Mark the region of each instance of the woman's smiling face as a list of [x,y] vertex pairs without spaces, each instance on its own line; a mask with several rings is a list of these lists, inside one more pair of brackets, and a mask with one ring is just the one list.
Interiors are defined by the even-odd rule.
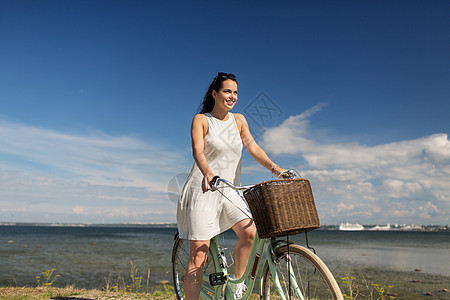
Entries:
[[238,97],[237,84],[235,81],[231,80],[226,80],[222,82],[222,86],[220,90],[216,92],[214,89],[212,94],[215,100],[215,106],[222,109],[231,110],[234,106],[236,102]]

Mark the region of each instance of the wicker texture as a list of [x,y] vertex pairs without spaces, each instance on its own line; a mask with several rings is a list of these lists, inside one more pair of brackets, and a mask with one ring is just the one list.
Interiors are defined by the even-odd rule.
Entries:
[[265,238],[281,236],[288,234],[290,235],[319,228],[320,224],[310,184],[307,179],[284,179],[282,180],[274,180],[261,183],[245,191],[244,196],[248,203],[256,225],[258,233],[261,238]]

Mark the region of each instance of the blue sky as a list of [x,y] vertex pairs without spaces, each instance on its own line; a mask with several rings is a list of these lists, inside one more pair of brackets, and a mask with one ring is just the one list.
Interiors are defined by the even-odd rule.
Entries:
[[[448,224],[450,209],[450,119],[450,26],[448,1],[236,1],[0,1],[0,222],[175,222],[176,208],[174,198],[193,162],[190,150],[189,126],[208,85],[218,71],[236,73],[239,85],[239,99],[234,111],[244,113],[257,140],[273,160],[284,167],[295,167],[311,182],[322,223],[359,222],[365,224],[399,223]],[[244,153],[243,183],[248,184],[270,179],[270,174]]]

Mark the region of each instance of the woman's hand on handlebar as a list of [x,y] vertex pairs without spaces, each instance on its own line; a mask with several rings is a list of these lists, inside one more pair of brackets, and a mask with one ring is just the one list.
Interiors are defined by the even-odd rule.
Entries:
[[274,169],[274,173],[276,174],[278,179],[297,179],[302,178],[299,172],[294,169],[283,169],[278,167]]
[[[278,166],[276,166],[273,171],[276,176],[278,176],[287,170],[282,168],[281,168]],[[283,176],[284,178],[284,173]]]
[[208,174],[204,175],[204,177],[202,183],[202,189],[203,193],[204,193],[211,189],[212,185],[213,185],[212,181],[214,177],[214,174],[210,173],[212,174]]

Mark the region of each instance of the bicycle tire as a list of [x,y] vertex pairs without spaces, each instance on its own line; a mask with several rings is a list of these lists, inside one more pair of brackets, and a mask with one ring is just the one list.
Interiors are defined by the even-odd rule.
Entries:
[[[305,300],[308,299],[332,299],[339,300],[343,299],[341,291],[335,279],[323,261],[311,251],[299,245],[289,245],[289,254],[291,261],[292,271],[298,284],[299,289]],[[275,255],[277,259],[275,267],[286,299],[288,299],[289,287],[289,280],[286,261],[288,250],[287,246],[283,246],[275,250]],[[267,262],[263,270],[263,299],[281,299],[276,289],[273,285],[272,276]],[[290,293],[291,291],[291,299],[302,299],[296,292],[291,284]]]
[[[184,284],[184,278],[187,266],[189,259],[189,241],[180,238],[176,238],[173,249],[172,258],[172,274],[174,290],[176,296],[178,300],[182,300],[185,299]],[[208,253],[205,266],[204,273],[206,272],[213,273],[215,268],[215,263],[211,256],[211,250],[209,250]],[[203,282],[202,285],[206,284],[209,285],[209,281],[208,283]],[[210,293],[207,293],[212,297],[215,296]]]

